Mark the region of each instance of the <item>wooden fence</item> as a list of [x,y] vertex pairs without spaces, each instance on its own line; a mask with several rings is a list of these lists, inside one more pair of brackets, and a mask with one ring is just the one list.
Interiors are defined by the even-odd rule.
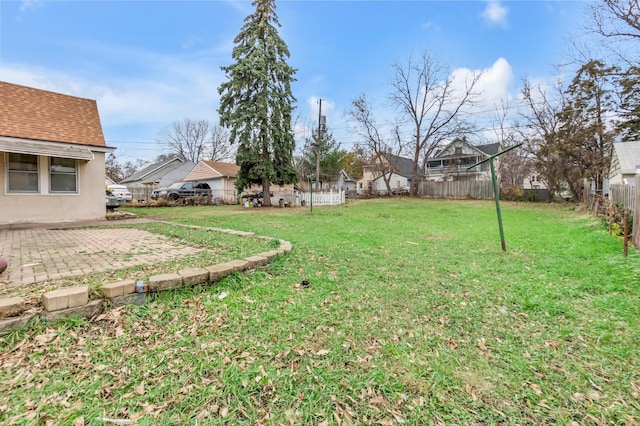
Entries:
[[636,248],[640,248],[640,191],[636,191],[640,184],[640,175],[636,175],[635,185],[614,184],[610,186],[609,197],[608,201],[603,200],[601,195],[589,193],[589,191],[585,191],[584,199],[585,207],[593,212],[594,215],[601,214],[609,201],[617,204],[621,204],[624,210],[630,213],[633,218],[633,222],[631,240],[633,244]]
[[418,194],[425,197],[438,198],[444,198],[463,199],[467,198],[482,199],[492,199],[494,196],[492,181],[488,180],[482,181],[455,181],[435,182],[429,181],[420,183],[418,187]]
[[616,184],[610,185],[610,195],[611,201],[615,203],[619,203],[627,210],[632,212],[635,211],[635,196],[636,190],[634,185]]

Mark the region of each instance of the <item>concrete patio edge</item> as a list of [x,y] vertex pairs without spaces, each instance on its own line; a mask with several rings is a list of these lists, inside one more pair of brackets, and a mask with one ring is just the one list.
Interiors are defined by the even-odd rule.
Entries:
[[[0,333],[6,333],[22,327],[38,316],[48,322],[71,317],[83,317],[89,319],[99,314],[105,309],[126,304],[133,304],[146,299],[146,293],[170,290],[201,284],[214,283],[236,272],[243,272],[267,265],[277,256],[291,252],[293,247],[290,242],[270,237],[262,236],[258,237],[279,242],[279,248],[247,257],[202,268],[187,268],[171,274],[162,274],[151,276],[148,281],[124,280],[103,284],[98,290],[103,297],[95,299],[88,298],[87,286],[67,287],[43,293],[38,306],[28,306],[22,297],[0,298]],[[226,229],[186,226],[195,228],[208,229],[240,236],[254,236],[254,233]]]

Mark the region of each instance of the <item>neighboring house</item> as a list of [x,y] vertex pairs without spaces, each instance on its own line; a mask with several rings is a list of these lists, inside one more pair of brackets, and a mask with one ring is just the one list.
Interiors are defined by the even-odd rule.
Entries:
[[389,186],[393,192],[408,192],[410,187],[413,168],[413,161],[407,158],[398,156],[388,153],[381,154],[370,164],[363,166],[363,177],[357,181],[357,186],[356,190],[358,194],[386,194],[388,191],[385,179],[389,179]]
[[521,185],[525,199],[536,201],[548,201],[551,197],[545,181],[539,173],[533,169],[529,169],[522,181]]
[[[489,162],[476,166],[469,170],[469,167],[499,152],[499,143],[488,144],[476,146],[472,145],[464,138],[457,138],[427,161],[426,180],[434,181],[473,180],[491,180],[490,166]],[[494,162],[494,167],[498,169],[497,158]]]
[[640,140],[633,142],[622,142],[613,144],[613,149],[609,171],[608,179],[610,184],[635,184],[636,175],[640,166]]
[[545,182],[539,174],[535,172],[530,172],[523,180],[522,184],[522,188],[526,190],[531,190],[529,189],[538,190],[546,190],[548,189]]
[[352,191],[356,189],[356,180],[352,177],[343,169],[338,173],[337,179],[330,181],[326,182],[322,182],[322,190],[331,190],[338,191],[336,190]]
[[338,178],[336,185],[336,189],[341,190],[350,191],[354,191],[356,188],[356,180],[352,177],[343,169],[342,169]]
[[185,181],[196,181],[208,183],[211,188],[213,200],[221,199],[227,202],[236,202],[238,199],[238,193],[235,187],[236,178],[240,167],[235,164],[212,161],[200,161],[184,178]]
[[184,180],[185,176],[196,166],[192,161],[187,161],[179,157],[174,158],[161,162],[152,164],[133,174],[122,180],[120,183],[127,186],[134,195],[134,200],[148,200],[153,190],[162,187],[167,187],[175,182]]
[[105,155],[115,150],[106,146],[96,101],[4,82],[0,82],[0,225],[23,223],[50,223],[100,219],[105,217],[106,210],[105,189]]

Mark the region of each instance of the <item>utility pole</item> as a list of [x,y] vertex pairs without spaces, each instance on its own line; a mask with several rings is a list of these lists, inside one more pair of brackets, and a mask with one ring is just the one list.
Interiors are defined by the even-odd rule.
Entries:
[[316,191],[318,190],[318,186],[320,175],[320,158],[322,139],[322,135],[323,129],[326,123],[326,117],[322,115],[322,100],[320,97],[319,101],[319,105],[318,128],[316,146],[317,150],[316,155],[316,184],[315,182]]

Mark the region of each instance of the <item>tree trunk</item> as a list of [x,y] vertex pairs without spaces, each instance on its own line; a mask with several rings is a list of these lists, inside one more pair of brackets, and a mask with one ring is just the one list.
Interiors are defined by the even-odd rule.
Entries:
[[412,169],[411,185],[410,186],[409,193],[411,197],[417,196],[418,188],[418,162],[419,158],[418,151],[415,152],[414,159]]
[[271,207],[270,187],[270,183],[269,179],[264,178],[263,181],[262,185],[263,191],[263,206],[267,207]]

